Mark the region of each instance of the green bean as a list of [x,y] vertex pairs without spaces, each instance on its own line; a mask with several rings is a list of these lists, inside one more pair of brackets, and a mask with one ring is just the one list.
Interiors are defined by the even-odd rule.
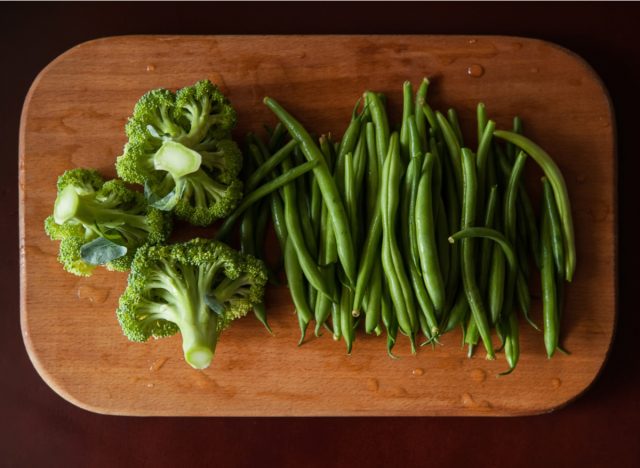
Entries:
[[505,355],[509,368],[508,370],[499,374],[503,376],[512,373],[518,362],[520,353],[519,344],[519,326],[516,314],[511,313],[507,319],[508,330],[504,342],[504,347]]
[[504,220],[506,237],[511,242],[515,244],[516,236],[516,204],[518,192],[518,188],[522,171],[526,162],[527,156],[523,151],[520,151],[513,166],[507,187],[505,192],[504,205]]
[[402,122],[400,132],[400,153],[402,158],[405,163],[410,159],[410,152],[409,148],[410,144],[409,139],[410,139],[409,130],[409,120],[414,120],[413,116],[414,112],[413,107],[413,94],[411,82],[405,81],[403,84],[403,97]]
[[354,325],[351,305],[353,300],[351,291],[347,288],[342,288],[342,291],[340,305],[340,315],[342,335],[345,341],[347,348],[347,354],[351,353],[353,342],[355,338],[354,333]]
[[468,344],[468,353],[467,355],[470,359],[473,355],[474,347],[478,344],[479,338],[479,331],[477,327],[476,322],[471,315],[467,324],[466,332],[464,336],[463,342]]
[[[331,226],[328,220],[327,206],[323,204],[321,210],[321,227],[318,258],[318,264],[322,267],[322,273],[328,285],[332,285],[334,296],[334,302],[338,302],[338,297],[335,290],[336,285],[335,276],[335,263],[337,259],[335,255],[335,249],[331,250],[330,244],[335,248],[335,243],[332,244],[328,239],[332,238]],[[320,328],[323,326],[331,313],[331,301],[322,294],[317,299],[314,313],[316,322],[315,333],[318,337]],[[334,259],[329,257],[334,254]]]
[[[515,283],[518,272],[517,258],[513,248],[504,235],[503,235],[498,231],[488,228],[466,228],[452,235],[449,239],[451,242],[460,239],[475,237],[482,237],[494,240],[502,250],[502,252],[506,258],[509,265],[509,274],[507,282],[507,289],[513,289],[513,284]],[[506,302],[504,310],[508,311],[506,316],[513,315],[511,302]]]
[[[527,156],[523,151],[519,151],[518,155],[512,169],[505,194],[504,207],[505,232],[507,238],[512,244],[516,245],[516,204],[521,175]],[[537,330],[538,326],[532,320],[529,315],[530,305],[530,299],[526,282],[522,273],[522,264],[515,284],[516,288],[515,292],[521,309],[527,321]],[[507,289],[506,295],[512,295],[514,291]]]
[[463,182],[461,156],[461,148],[460,143],[453,129],[447,120],[440,112],[436,112],[437,121],[445,142],[447,146],[453,169],[453,174],[458,194],[461,196],[463,191]]
[[409,268],[409,279],[413,288],[413,291],[420,307],[420,314],[417,314],[419,319],[424,318],[427,327],[420,321],[420,325],[426,337],[430,340],[438,336],[439,332],[438,325],[438,321],[436,317],[436,313],[424,283],[424,280],[419,268],[413,261],[409,260],[408,262]]
[[[523,215],[527,230],[530,253],[534,260],[535,264],[539,269],[540,265],[540,257],[539,236],[535,214],[525,186],[521,182],[518,196],[519,210]],[[562,245],[562,237],[560,225],[558,225],[560,236],[560,245]]]
[[538,326],[530,317],[531,299],[529,291],[526,280],[521,270],[520,270],[517,277],[516,284],[516,295],[518,302],[520,308],[528,323],[535,329],[539,331],[540,330]]
[[286,241],[284,254],[285,262],[285,269],[287,277],[287,281],[292,299],[298,316],[301,332],[301,338],[298,344],[300,345],[304,340],[307,327],[312,318],[312,313],[307,302],[305,291],[305,283],[303,273],[300,265],[296,257],[296,253],[290,236]]
[[[416,209],[421,207],[418,188],[423,174],[422,154],[420,150],[420,142],[414,122],[410,120],[411,160],[406,178],[409,182],[409,202],[407,222],[403,222],[402,232],[407,234],[409,248],[405,250],[406,262],[409,268],[409,276],[421,313],[417,315],[423,333],[429,342],[437,338],[439,331],[435,308],[427,290],[423,273],[420,266],[420,239],[416,221],[417,217]],[[428,165],[431,169],[433,165],[431,161]]]
[[361,200],[363,193],[363,184],[367,161],[367,153],[366,134],[366,130],[361,132],[354,154],[354,177],[355,195],[358,201]]
[[276,193],[271,193],[270,203],[272,218],[272,222],[281,250],[283,251],[287,236],[286,225],[284,217],[284,208],[280,196]]
[[345,204],[347,211],[348,218],[350,219],[351,223],[350,227],[355,246],[357,247],[358,243],[357,241],[358,237],[358,223],[357,202],[356,191],[353,156],[350,152],[345,157],[345,161],[344,184],[345,190],[344,194]]
[[[442,196],[443,172],[443,168],[442,167],[443,163],[439,148],[437,144],[434,139],[429,139],[434,143],[429,146],[434,157],[433,184],[433,196],[436,201]],[[439,209],[437,201],[435,206],[434,204],[434,217],[437,218],[438,214],[437,210]],[[424,161],[423,164],[424,167]]]
[[[475,278],[475,262],[472,239],[465,239],[462,243],[462,275],[463,285],[470,307],[471,311],[486,350],[488,359],[496,359],[492,344],[486,312]],[[462,163],[464,187],[462,226],[468,228],[474,226],[476,194],[477,190],[476,167],[473,153],[465,147],[462,151]]]
[[518,265],[516,255],[512,245],[504,235],[495,229],[482,227],[472,227],[468,228],[465,228],[453,234],[449,238],[449,242],[454,243],[455,241],[474,238],[487,238],[495,241],[502,251],[509,265],[510,276],[512,277],[514,281],[517,274]]
[[[398,330],[398,324],[396,314],[394,313],[392,305],[390,301],[390,292],[384,274],[381,274],[382,294],[381,299],[381,318],[387,332],[387,351],[389,356],[395,359],[397,357],[393,355],[392,350],[395,344]],[[381,273],[382,273],[382,268],[380,268]]]
[[[525,279],[528,280],[530,276],[529,255],[530,234],[528,230],[527,222],[524,215],[524,211],[522,209],[521,199],[518,195],[516,204],[517,206],[516,210],[517,212],[516,217],[517,235],[516,233],[517,242],[515,243],[518,260],[521,271]],[[522,188],[522,182],[519,187]]]
[[362,123],[362,119],[357,114],[357,109],[360,103],[360,100],[358,100],[353,110],[351,120],[341,140],[338,151],[338,158],[343,157],[348,153],[354,153],[355,148],[359,138]]
[[295,180],[295,179],[317,167],[319,163],[316,161],[310,161],[295,167],[287,171],[283,174],[257,188],[253,191],[245,196],[240,204],[234,211],[225,221],[215,235],[215,239],[223,240],[228,236],[239,217],[243,214],[245,210],[264,197]]
[[412,117],[408,122],[409,132],[410,160],[405,177],[404,191],[405,201],[408,197],[408,203],[403,201],[403,209],[407,212],[401,212],[402,219],[401,224],[405,228],[400,230],[403,236],[403,241],[408,248],[404,250],[407,264],[413,263],[421,278],[421,273],[419,269],[419,260],[418,239],[416,231],[415,218],[415,209],[417,198],[418,187],[423,169],[423,162],[424,158],[420,146],[420,140],[416,126]]
[[387,155],[390,135],[388,119],[384,105],[381,101],[380,97],[375,93],[368,91],[365,94],[365,99],[368,107],[371,113],[371,118],[375,128],[376,143],[376,147],[378,159],[378,167],[381,168],[384,160]]
[[[337,341],[342,337],[341,318],[341,314],[340,301],[332,303],[331,307],[331,311],[333,334],[333,339]],[[341,299],[341,290],[339,293]]]
[[384,190],[384,185],[380,183],[381,187],[380,193],[376,197],[376,203],[373,211],[374,216],[370,223],[366,238],[364,244],[358,270],[355,292],[353,310],[355,314],[359,314],[359,309],[370,278],[373,267],[377,260],[376,252],[379,248],[383,230],[382,227],[382,220],[381,197]]
[[506,275],[505,268],[505,260],[503,252],[495,245],[492,251],[488,289],[488,302],[491,320],[492,324],[497,324],[500,319],[501,314],[504,304],[504,299],[505,279]]
[[[331,312],[332,302],[327,299],[325,295],[319,294],[316,299],[314,313],[314,318],[316,322],[314,333],[316,337],[320,337],[320,330],[325,323],[329,316]],[[330,267],[330,269],[333,270],[333,266]]]
[[365,320],[365,329],[366,333],[371,333],[377,328],[380,320],[381,308],[382,280],[381,276],[382,272],[380,263],[376,261],[371,278],[371,284],[369,290],[368,289],[369,298],[367,305]]
[[413,296],[409,282],[403,267],[403,263],[395,236],[395,220],[399,203],[398,197],[400,180],[401,175],[400,170],[401,166],[398,139],[398,134],[394,132],[391,137],[388,154],[383,169],[383,187],[381,193],[381,200],[383,227],[383,246],[382,259],[384,271],[388,282],[392,300],[396,313],[399,327],[410,339],[413,347],[414,344],[413,335],[417,324],[413,304]]
[[355,285],[356,265],[354,247],[344,206],[341,202],[339,193],[330,173],[326,162],[321,152],[304,127],[287,112],[274,100],[267,97],[263,101],[278,117],[285,126],[293,138],[297,140],[307,160],[320,162],[313,169],[319,184],[324,202],[327,206],[333,226],[336,239],[338,254],[346,275],[350,283]]
[[425,159],[426,168],[423,170],[417,192],[415,223],[417,235],[420,264],[425,285],[436,311],[442,312],[445,302],[445,286],[439,263],[436,244],[435,227],[433,212],[432,177],[434,158],[431,153],[427,153]]
[[286,129],[281,122],[278,122],[270,136],[267,146],[270,153],[276,152],[276,149],[282,146],[281,141],[285,137],[286,133]]
[[454,329],[457,325],[461,323],[469,311],[469,304],[465,292],[460,289],[455,297],[455,301],[449,313],[442,318],[446,319],[440,327],[444,334]]
[[376,204],[379,197],[378,191],[380,175],[379,174],[379,168],[376,150],[375,131],[374,125],[372,122],[368,122],[365,127],[367,148],[367,176],[366,178],[367,222],[370,226],[375,215],[375,212],[378,208]]
[[257,209],[255,232],[255,255],[259,258],[264,259],[264,244],[266,236],[266,231],[269,215],[269,206],[270,200],[264,200],[253,209]]
[[486,125],[478,146],[477,159],[476,157],[478,176],[478,206],[480,209],[484,209],[485,200],[484,200],[487,175],[487,162],[490,151],[493,134],[495,127],[495,122],[489,120]]
[[255,232],[256,214],[255,207],[253,207],[244,213],[240,226],[240,239],[241,251],[246,254],[255,255],[255,245],[256,237]]
[[[284,185],[284,204],[285,218],[288,234],[288,242],[291,241],[298,258],[299,263],[306,279],[315,288],[330,299],[333,299],[331,289],[325,280],[314,258],[307,244],[310,239],[305,239],[305,234],[302,227],[298,201],[303,198],[303,194],[297,194],[296,189],[292,184]],[[282,167],[287,171],[289,162],[285,161]]]
[[[513,124],[512,131],[517,134],[522,134],[522,121],[517,115],[513,119]],[[510,142],[507,142],[507,155],[512,162],[516,156],[516,149],[515,145]]]
[[[544,342],[546,351],[549,358],[553,356],[558,345],[558,308],[556,286],[556,276],[554,270],[554,261],[553,254],[550,215],[548,207],[551,203],[543,202],[541,238],[541,280]],[[543,196],[550,195],[548,190]]]
[[559,216],[557,208],[553,194],[551,185],[547,178],[543,176],[542,180],[544,196],[543,197],[544,207],[550,218],[548,218],[551,237],[551,243],[554,260],[556,266],[556,270],[561,278],[564,276],[564,265],[565,263],[561,228]]
[[[318,243],[315,235],[311,217],[311,210],[309,198],[310,191],[306,182],[302,176],[296,180],[295,200],[293,198],[294,205],[297,209],[298,223],[301,228],[305,245],[311,255],[315,258],[318,253]],[[283,164],[283,168],[288,168],[288,162]],[[295,240],[294,238],[294,246],[296,245]],[[285,212],[285,220],[286,218],[286,210]]]
[[430,83],[428,78],[424,77],[421,83],[416,94],[414,109],[416,129],[420,140],[420,152],[423,153],[427,152],[428,138],[426,127],[426,118],[422,109],[426,101],[428,89]]
[[[284,245],[286,241],[287,234],[284,216],[284,210],[281,197],[280,197],[279,193],[274,191],[269,196],[270,209],[272,217],[272,221],[281,250],[284,251]],[[270,158],[269,154],[262,154],[256,145],[251,144],[249,148],[250,152],[255,164],[261,165],[261,161],[264,161]],[[272,172],[266,176],[271,180],[273,180],[279,172],[277,168],[274,168]],[[282,128],[281,124],[280,126],[276,126],[276,128]]]
[[[491,257],[493,246],[488,239],[483,239],[481,248],[480,263],[480,270],[479,274],[480,278],[480,290],[484,293],[487,289],[487,285],[489,277],[489,272]],[[487,206],[485,212],[484,227],[493,228],[498,202],[498,192],[497,187],[495,184],[491,189],[487,202]]]
[[297,145],[296,140],[291,140],[265,161],[246,179],[246,183],[244,188],[247,193],[255,189],[264,178],[269,174],[286,159],[289,158],[292,152]]
[[[445,204],[448,208],[447,219],[449,226],[447,231],[449,233],[458,231],[460,227],[460,205],[455,180],[453,176],[452,162],[447,158],[444,162],[443,166],[444,184],[446,199]],[[455,300],[460,280],[460,273],[461,267],[459,246],[456,243],[450,251],[449,272],[447,276],[445,287],[446,293],[446,302],[445,309],[449,309]]]
[[[336,242],[336,238],[333,231],[333,225],[330,221],[326,203],[322,203],[322,211],[325,221],[321,222],[320,231],[321,244],[324,245],[324,255],[321,256],[320,262],[320,266],[324,266],[338,262],[338,255]],[[320,139],[320,146],[327,161],[330,161],[330,167],[333,166],[333,161],[331,145],[327,137],[322,136]]]
[[447,110],[447,117],[449,122],[451,126],[454,131],[460,145],[461,147],[463,144],[463,135],[455,109],[451,108]]
[[542,169],[552,186],[562,227],[563,241],[563,249],[565,254],[564,277],[567,281],[571,281],[575,270],[576,259],[574,234],[570,203],[565,181],[559,168],[550,156],[539,146],[527,138],[516,133],[505,131],[495,131],[494,136],[503,139],[512,143],[519,147],[535,160]]
[[[423,113],[426,118],[433,133],[434,138],[438,139],[442,138],[442,132],[439,125],[436,115],[428,103],[425,102],[422,108]],[[431,146],[430,144],[431,149],[433,150]]]
[[[438,197],[438,203],[439,207],[437,211],[436,230],[435,228],[438,254],[438,260],[441,270],[443,279],[448,279],[450,266],[450,246],[448,242],[448,234],[449,230],[447,216],[442,198],[443,197]],[[445,291],[446,289],[446,283],[445,285]]]
[[263,302],[259,302],[261,303],[254,304],[253,309],[254,314],[257,320],[266,328],[269,333],[273,335],[273,332],[267,320],[267,315],[266,308]]
[[477,130],[477,137],[480,147],[480,142],[482,141],[485,129],[488,122],[488,118],[486,110],[484,103],[478,103],[476,110]]

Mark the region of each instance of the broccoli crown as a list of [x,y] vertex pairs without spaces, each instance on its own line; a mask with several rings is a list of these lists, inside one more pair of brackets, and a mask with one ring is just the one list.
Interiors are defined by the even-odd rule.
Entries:
[[146,243],[157,243],[165,241],[171,232],[172,222],[170,215],[155,208],[149,208],[143,195],[127,188],[121,180],[104,181],[97,171],[89,169],[73,169],[60,176],[58,180],[58,194],[54,207],[54,213],[45,220],[45,230],[51,239],[61,241],[58,259],[67,271],[82,276],[89,276],[96,265],[84,262],[81,251],[83,246],[99,238],[104,238],[115,244],[126,247],[125,253],[121,256],[109,259],[105,264],[108,269],[118,271],[127,271],[137,248]]
[[150,337],[158,338],[172,335],[179,331],[182,335],[185,360],[195,368],[204,368],[210,364],[220,334],[233,320],[246,315],[253,305],[262,301],[267,277],[266,268],[260,260],[243,254],[220,242],[197,238],[187,242],[170,245],[144,246],[138,249],[133,261],[127,287],[120,299],[117,316],[125,335],[132,341],[145,341]]
[[126,181],[145,185],[145,191],[151,203],[161,209],[174,211],[176,215],[196,225],[205,226],[220,218],[227,216],[236,205],[241,197],[241,186],[238,177],[242,164],[242,155],[236,143],[230,139],[230,132],[236,121],[236,113],[219,89],[208,80],[203,80],[192,86],[183,88],[174,93],[165,89],[153,90],[145,94],[137,103],[126,127],[126,132],[129,140],[116,164],[118,175]]

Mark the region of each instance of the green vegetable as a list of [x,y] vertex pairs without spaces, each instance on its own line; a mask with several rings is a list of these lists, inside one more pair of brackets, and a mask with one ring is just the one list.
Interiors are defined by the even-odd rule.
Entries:
[[263,263],[251,256],[241,254],[223,243],[196,238],[188,242],[164,246],[144,246],[138,250],[134,259],[126,290],[120,299],[117,316],[124,333],[130,340],[142,342],[151,337],[160,338],[180,332],[182,336],[184,358],[193,368],[202,369],[210,366],[220,334],[233,320],[243,316],[262,300],[267,279],[267,273]]
[[126,132],[129,140],[124,149],[124,154],[118,157],[116,165],[118,175],[125,181],[145,185],[145,195],[151,205],[162,210],[174,212],[178,217],[195,225],[206,226],[230,213],[242,197],[242,182],[237,178],[242,165],[241,154],[235,142],[229,137],[236,120],[235,112],[218,88],[206,79],[192,86],[183,88],[174,93],[162,88],[150,91],[140,98],[126,127]]
[[318,161],[319,163],[313,170],[318,182],[324,202],[327,206],[336,239],[337,251],[349,282],[355,285],[357,263],[356,265],[354,247],[344,204],[341,201],[339,192],[328,168],[327,163],[320,150],[303,126],[285,110],[273,99],[266,97],[264,102],[278,117],[294,139],[298,142],[303,153],[308,161]]
[[567,281],[571,281],[575,270],[576,259],[573,223],[569,198],[565,181],[559,168],[550,156],[539,146],[529,139],[516,133],[498,130],[494,132],[494,136],[498,137],[516,145],[534,159],[541,167],[549,181],[553,189],[554,196],[558,211],[562,228],[563,240],[563,244],[565,255],[564,276]]
[[67,271],[80,276],[90,276],[97,265],[104,265],[108,270],[124,271],[128,270],[136,250],[141,246],[148,243],[155,244],[165,241],[171,232],[172,224],[170,216],[162,211],[149,207],[141,193],[128,189],[122,181],[118,180],[105,181],[96,170],[79,168],[67,171],[58,178],[58,193],[54,206],[53,215],[45,219],[45,230],[51,239],[61,241],[58,259]]

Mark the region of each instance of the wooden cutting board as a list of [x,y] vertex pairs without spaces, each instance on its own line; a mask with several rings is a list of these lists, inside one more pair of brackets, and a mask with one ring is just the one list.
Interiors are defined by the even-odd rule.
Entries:
[[[58,57],[39,74],[26,97],[20,130],[20,202],[21,318],[24,340],[32,362],[44,380],[65,399],[88,410],[106,414],[141,415],[526,415],[550,411],[571,401],[591,384],[605,361],[613,333],[616,310],[616,216],[614,198],[615,164],[614,121],[606,90],[591,68],[577,56],[555,45],[537,40],[510,37],[430,36],[131,36],[102,39],[81,44]],[[399,360],[387,357],[384,338],[358,334],[352,355],[346,355],[344,345],[326,334],[297,348],[298,327],[286,288],[272,287],[268,293],[268,313],[276,336],[270,336],[252,316],[238,322],[221,338],[212,367],[202,372],[191,369],[182,359],[179,336],[140,344],[126,341],[113,314],[127,275],[99,270],[90,278],[79,278],[64,272],[56,260],[58,244],[47,239],[42,222],[52,210],[57,176],[70,167],[95,167],[108,176],[115,176],[114,161],[125,143],[123,127],[139,96],[156,87],[179,88],[206,77],[220,85],[238,111],[237,139],[276,120],[261,102],[265,94],[276,98],[315,132],[342,134],[356,100],[366,88],[386,92],[397,118],[404,79],[418,84],[424,75],[433,79],[428,98],[435,108],[456,107],[468,135],[474,135],[476,102],[483,101],[499,127],[508,128],[514,115],[521,115],[528,133],[556,159],[566,178],[572,202],[577,238],[578,267],[573,284],[567,287],[563,342],[572,355],[546,358],[541,334],[523,324],[521,341],[522,357],[516,373],[504,378],[496,375],[507,368],[503,355],[491,363],[480,352],[468,360],[458,332],[448,334],[436,349],[426,347],[411,356],[406,338],[396,347]],[[529,168],[531,186],[538,190],[538,172]],[[534,297],[534,317],[540,321],[540,302]],[[182,233],[205,235],[213,231],[206,229]]]

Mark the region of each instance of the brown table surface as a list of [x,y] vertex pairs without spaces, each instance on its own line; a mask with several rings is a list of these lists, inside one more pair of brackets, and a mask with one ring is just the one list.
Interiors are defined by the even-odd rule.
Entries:
[[[0,4],[0,81],[1,105],[0,146],[0,243],[3,247],[0,275],[1,301],[0,334],[0,466],[167,466],[218,463],[222,466],[272,465],[277,466],[320,466],[344,464],[438,466],[533,466],[545,463],[562,466],[640,466],[640,362],[633,336],[640,330],[640,316],[631,294],[637,286],[639,250],[633,239],[638,217],[637,211],[639,155],[630,138],[637,133],[640,72],[640,56],[637,51],[640,6],[616,4],[364,4],[126,4]],[[618,328],[607,365],[591,389],[567,407],[545,416],[517,418],[142,418],[102,416],[86,412],[61,399],[40,379],[29,361],[22,342],[19,323],[18,202],[18,130],[21,107],[28,88],[38,72],[56,56],[80,42],[113,34],[339,33],[488,34],[516,35],[550,40],[577,52],[593,66],[609,90],[615,110],[618,130],[619,210],[619,256]]]

